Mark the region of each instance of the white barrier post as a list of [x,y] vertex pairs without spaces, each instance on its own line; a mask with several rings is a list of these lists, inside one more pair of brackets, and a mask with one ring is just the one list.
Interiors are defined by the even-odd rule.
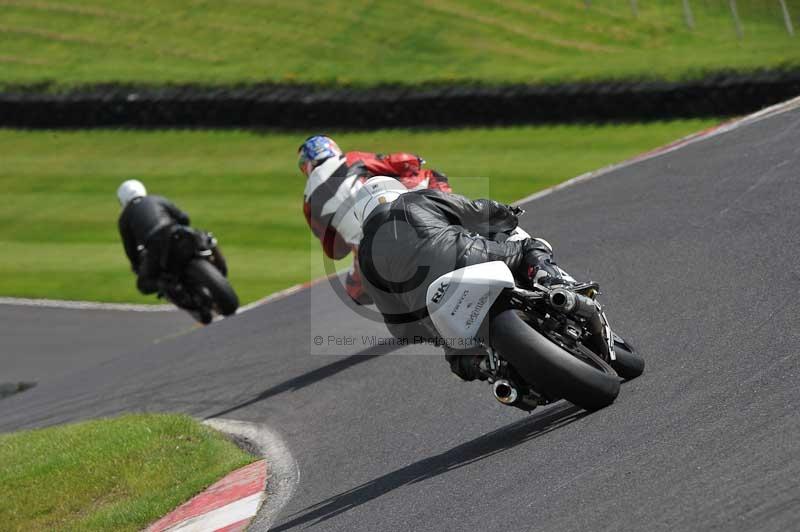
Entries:
[[737,5],[736,4],[736,0],[729,0],[729,4],[734,21],[737,37],[741,40],[743,37],[743,30],[740,19],[738,13]]
[[788,32],[790,36],[794,36],[794,30],[793,25],[789,11],[787,6],[785,0],[779,0],[782,9],[785,25]]
[[694,19],[690,5],[688,0],[683,0],[683,6],[685,21],[687,26],[690,30],[694,30],[695,24]]
[[635,0],[630,0],[630,5],[633,17],[639,18],[638,17],[638,8],[637,1]]

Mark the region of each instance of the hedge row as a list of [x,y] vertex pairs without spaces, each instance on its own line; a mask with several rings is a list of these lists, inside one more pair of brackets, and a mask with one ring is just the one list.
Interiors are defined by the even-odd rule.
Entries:
[[110,127],[150,128],[247,128],[306,129],[337,128],[370,129],[388,127],[446,127],[543,123],[619,122],[701,117],[716,117],[743,114],[800,95],[800,71],[772,71],[748,74],[719,74],[695,81],[673,82],[609,82],[532,85],[489,86],[477,84],[359,88],[263,84],[246,86],[212,87],[193,85],[163,86],[100,85],[80,87],[61,93],[35,87],[8,88],[0,94],[0,126],[20,128],[87,128]]

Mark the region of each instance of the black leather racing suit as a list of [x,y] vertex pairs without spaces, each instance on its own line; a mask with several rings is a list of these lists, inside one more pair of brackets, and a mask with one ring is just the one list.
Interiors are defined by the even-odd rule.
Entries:
[[[118,224],[126,254],[131,263],[132,269],[138,275],[137,286],[142,293],[149,294],[158,291],[158,280],[161,269],[160,262],[168,244],[171,231],[176,224],[189,225],[189,216],[164,197],[157,196],[147,196],[134,199],[128,203],[121,213]],[[143,246],[144,250],[140,253],[139,246]]]
[[541,242],[534,240],[503,242],[494,240],[498,234],[513,230],[519,222],[513,208],[488,199],[472,201],[462,196],[430,190],[407,192],[394,201],[376,208],[363,225],[363,236],[359,246],[359,260],[362,267],[365,289],[375,302],[392,334],[413,344],[415,335],[431,339],[435,333],[426,308],[427,287],[439,276],[466,266],[498,260],[505,262],[520,283],[529,282],[529,266],[557,277],[550,250]]

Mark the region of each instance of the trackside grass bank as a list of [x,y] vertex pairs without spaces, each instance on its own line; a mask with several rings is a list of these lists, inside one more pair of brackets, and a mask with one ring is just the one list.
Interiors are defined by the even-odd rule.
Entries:
[[[311,267],[310,253],[321,253],[318,244],[312,240],[301,210],[304,179],[296,167],[295,152],[304,135],[193,131],[139,132],[128,131],[32,132],[0,130],[0,143],[3,147],[0,180],[4,206],[0,211],[0,295],[126,302],[158,302],[138,294],[115,227],[120,210],[114,193],[120,181],[134,177],[143,180],[151,192],[166,195],[191,214],[193,225],[217,233],[230,265],[232,282],[244,303],[324,273]],[[343,149],[416,152],[425,157],[430,166],[449,173],[454,190],[472,197],[490,197],[509,202],[584,172],[614,163],[711,125],[709,121],[694,120],[640,125],[529,127],[423,132],[397,130],[352,134],[333,134]]]
[[77,531],[140,530],[228,473],[255,460],[216,431],[182,415],[127,415],[119,418],[93,421],[38,430],[0,435],[0,521],[2,530],[72,530]]
[[[695,76],[709,70],[765,68],[800,64],[800,53],[796,41],[786,33],[779,1],[740,0],[737,4],[744,37],[738,40],[727,0],[692,1],[694,29],[687,28],[680,0],[638,1],[638,16],[634,16],[627,0],[539,0],[533,3],[520,0],[416,0],[402,1],[332,0],[322,3],[311,0],[235,0],[228,2],[187,2],[179,0],[96,0],[75,2],[7,0],[0,2],[0,83],[28,83],[54,81],[61,85],[97,82],[182,82],[231,83],[245,81],[311,82],[373,85],[388,82],[417,83],[427,81],[531,82],[651,77],[678,78]],[[787,1],[795,26],[800,26],[800,5]]]

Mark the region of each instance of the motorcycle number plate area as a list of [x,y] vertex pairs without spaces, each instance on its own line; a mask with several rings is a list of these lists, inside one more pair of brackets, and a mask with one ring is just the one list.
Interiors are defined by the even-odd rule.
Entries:
[[427,288],[427,307],[432,321],[440,335],[448,345],[456,349],[474,347],[477,333],[491,306],[503,290],[515,286],[513,275],[504,262],[495,261],[462,268],[441,276]]

